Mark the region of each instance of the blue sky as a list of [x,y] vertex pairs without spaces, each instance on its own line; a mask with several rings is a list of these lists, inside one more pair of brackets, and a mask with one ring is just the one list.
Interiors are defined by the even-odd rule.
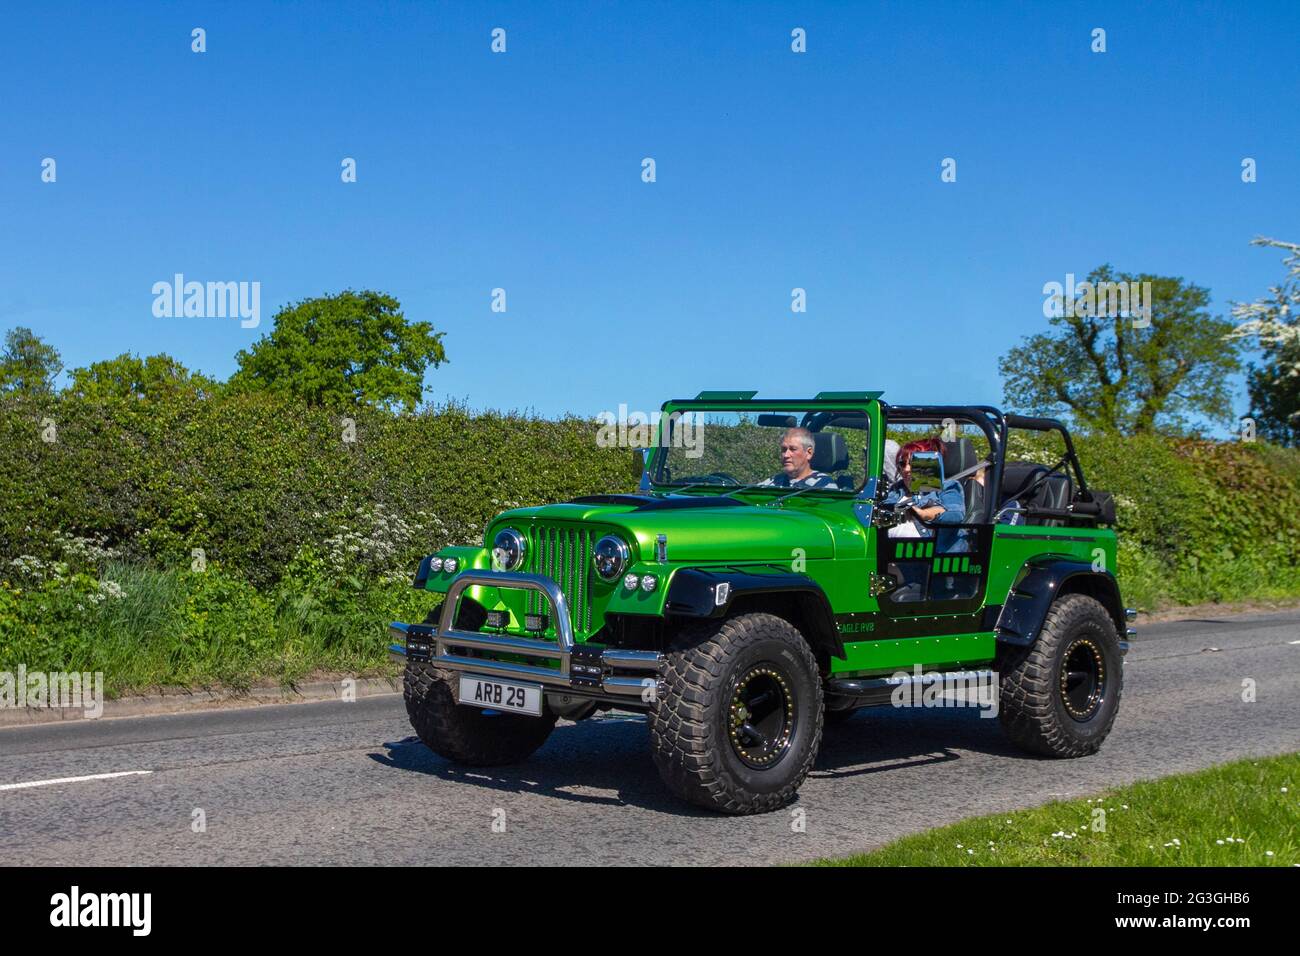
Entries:
[[[0,329],[26,324],[60,349],[69,368],[124,352],[167,352],[212,375],[229,375],[236,352],[267,331],[279,305],[351,287],[384,290],[444,333],[450,363],[429,373],[427,398],[553,414],[646,408],[708,388],[755,388],[770,397],[880,387],[893,402],[1001,402],[997,356],[1044,325],[1042,284],[1110,262],[1118,269],[1179,275],[1211,288],[1217,310],[1260,295],[1283,274],[1279,253],[1249,247],[1254,235],[1300,238],[1300,84],[1293,69],[1300,40],[1300,3],[1235,4],[661,3],[593,4],[8,4],[0,15],[0,75],[6,91],[0,145]],[[234,319],[154,318],[152,284],[180,272],[189,279],[262,283],[262,327],[249,330]],[[807,289],[807,313],[790,312],[791,288]],[[1258,161],[1258,182],[1241,183],[1242,157]],[[57,159],[57,183],[40,182],[42,158]],[[342,158],[356,158],[358,182],[340,182]],[[791,53],[792,28],[806,29],[808,53]],[[207,53],[190,52],[192,28],[207,30]],[[492,28],[507,30],[507,53],[490,52]],[[957,159],[957,183],[939,181],[944,157]],[[492,288],[506,289],[508,312],[490,311]],[[1092,28],[1106,29],[1107,52],[1090,52]],[[641,182],[642,158],[656,159],[657,183]]]

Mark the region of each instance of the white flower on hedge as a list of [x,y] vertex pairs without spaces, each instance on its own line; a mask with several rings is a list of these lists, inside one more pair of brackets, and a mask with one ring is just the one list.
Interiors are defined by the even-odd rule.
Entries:
[[114,599],[119,599],[125,596],[124,590],[120,584],[114,581],[108,580],[101,580],[98,586],[101,598],[106,597]]

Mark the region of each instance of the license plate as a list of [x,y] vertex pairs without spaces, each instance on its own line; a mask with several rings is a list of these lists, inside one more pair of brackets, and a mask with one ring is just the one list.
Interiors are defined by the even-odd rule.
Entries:
[[459,703],[499,711],[541,716],[542,710],[542,689],[540,685],[518,683],[472,676],[460,676]]

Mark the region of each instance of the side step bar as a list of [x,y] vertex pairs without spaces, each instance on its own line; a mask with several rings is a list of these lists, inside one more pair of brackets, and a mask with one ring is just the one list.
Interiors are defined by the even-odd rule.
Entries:
[[891,704],[894,695],[900,688],[919,694],[927,684],[936,683],[943,688],[955,686],[972,688],[984,683],[997,683],[997,673],[988,669],[962,671],[914,673],[867,678],[833,678],[825,681],[825,705],[828,710],[841,710]]

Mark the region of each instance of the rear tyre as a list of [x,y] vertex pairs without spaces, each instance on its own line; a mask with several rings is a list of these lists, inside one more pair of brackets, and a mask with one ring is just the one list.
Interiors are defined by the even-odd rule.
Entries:
[[458,704],[459,683],[456,673],[427,664],[408,661],[404,676],[404,695],[409,718],[420,740],[435,753],[456,763],[468,766],[496,766],[522,762],[545,743],[556,723],[556,715],[546,712],[540,717],[486,711],[473,706]]
[[650,719],[653,759],[667,787],[681,798],[707,808],[731,814],[750,814],[774,810],[790,803],[811,768],[821,742],[823,709],[822,688],[816,660],[800,632],[786,620],[767,613],[748,613],[721,621],[703,621],[684,630],[667,651],[663,692],[653,704]]
[[1069,594],[1057,599],[1049,610],[1037,640],[1032,646],[1016,651],[1000,668],[999,718],[1010,740],[1023,750],[1045,756],[1071,758],[1096,753],[1110,731],[1117,714],[1123,683],[1122,658],[1115,624],[1101,602],[1082,594]]

